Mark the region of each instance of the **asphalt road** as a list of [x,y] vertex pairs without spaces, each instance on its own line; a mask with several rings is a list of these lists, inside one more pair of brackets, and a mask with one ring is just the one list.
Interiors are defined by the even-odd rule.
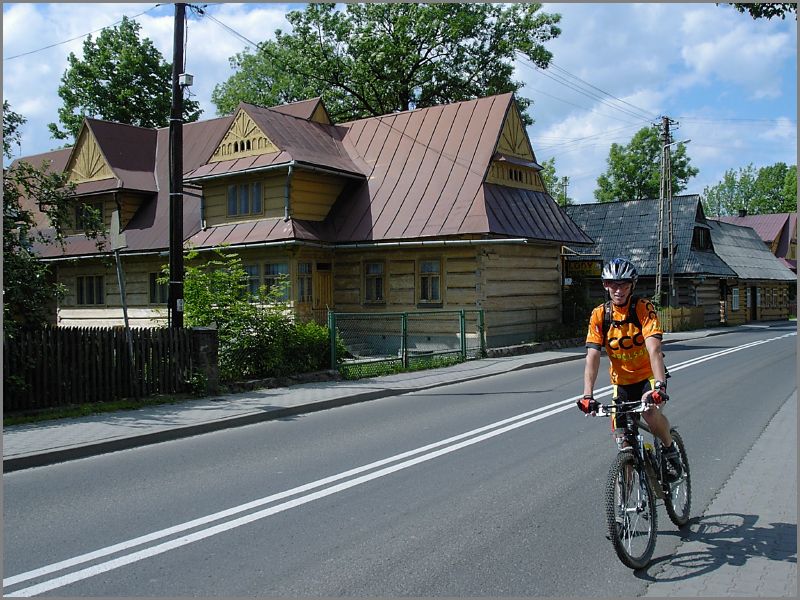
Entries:
[[[619,564],[604,533],[603,487],[615,451],[606,419],[583,417],[567,400],[581,392],[582,362],[570,362],[309,414],[81,460],[4,474],[4,584],[14,591],[59,596],[585,596],[628,597],[643,594],[648,581]],[[788,326],[713,337],[665,347],[671,372],[668,417],[682,432],[690,457],[694,487],[693,514],[699,516],[796,385],[796,337],[782,337],[797,329]],[[661,508],[655,560],[674,551],[681,537]],[[48,582],[48,590],[22,586]]]

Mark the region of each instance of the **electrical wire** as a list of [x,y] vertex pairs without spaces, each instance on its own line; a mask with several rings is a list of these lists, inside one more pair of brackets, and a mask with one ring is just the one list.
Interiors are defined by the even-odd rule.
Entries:
[[[112,23],[112,24],[75,37],[30,51],[3,58],[3,62],[10,60],[29,55],[71,42],[85,37],[121,23],[122,19]],[[161,4],[157,4],[152,7],[130,18],[130,20],[134,20],[143,15],[163,5]]]

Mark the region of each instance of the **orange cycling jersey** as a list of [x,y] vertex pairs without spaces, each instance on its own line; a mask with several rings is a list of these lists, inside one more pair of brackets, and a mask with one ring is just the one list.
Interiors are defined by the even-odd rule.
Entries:
[[[630,297],[625,307],[618,307],[612,303],[612,323],[606,337],[605,346],[610,362],[610,377],[612,385],[627,385],[644,381],[653,376],[649,355],[645,345],[645,338],[656,336],[660,339],[663,333],[658,317],[652,302],[641,299],[636,305],[637,315],[641,324],[641,330],[627,318],[630,307]],[[605,305],[601,304],[593,310],[590,318],[586,342],[586,347],[599,349],[603,346],[603,325]]]

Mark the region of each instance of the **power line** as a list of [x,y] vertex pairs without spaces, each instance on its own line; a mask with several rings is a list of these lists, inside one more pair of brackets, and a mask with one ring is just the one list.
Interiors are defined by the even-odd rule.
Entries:
[[620,102],[629,106],[637,111],[641,112],[646,115],[649,115],[647,120],[655,120],[656,115],[631,103],[617,97],[599,88],[562,68],[553,61],[550,62],[550,67],[565,74],[570,77],[584,83],[594,89]]
[[[59,42],[33,50],[12,56],[3,58],[3,62],[10,60],[29,55],[71,42],[88,36],[118,24],[122,23],[122,19],[121,19],[111,24],[106,26],[84,34]],[[152,7],[130,18],[132,21],[143,15],[163,5],[161,4],[157,4]]]
[[[577,80],[577,83],[558,73],[550,72],[539,67],[530,61],[525,55],[520,52],[516,52],[518,58],[521,64],[535,70],[544,76],[549,78],[564,86],[592,99],[596,100],[602,104],[627,115],[642,121],[654,121],[657,117],[652,113],[629,103],[621,100],[572,74],[560,67],[557,69],[567,74],[571,78]],[[631,106],[634,110],[610,102],[600,95],[584,87],[588,86],[597,90],[616,101]]]

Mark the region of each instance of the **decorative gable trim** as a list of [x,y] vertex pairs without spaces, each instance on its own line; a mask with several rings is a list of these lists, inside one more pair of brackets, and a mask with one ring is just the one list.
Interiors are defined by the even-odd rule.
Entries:
[[273,143],[244,110],[240,110],[234,119],[230,127],[208,162],[217,162],[245,157],[278,152],[279,148]]
[[512,101],[509,106],[500,136],[494,152],[523,159],[527,161],[536,161],[523,123],[516,102]]
[[84,126],[67,164],[66,170],[69,174],[69,181],[77,184],[114,178],[114,173],[104,156],[100,147],[94,135],[89,127]]

